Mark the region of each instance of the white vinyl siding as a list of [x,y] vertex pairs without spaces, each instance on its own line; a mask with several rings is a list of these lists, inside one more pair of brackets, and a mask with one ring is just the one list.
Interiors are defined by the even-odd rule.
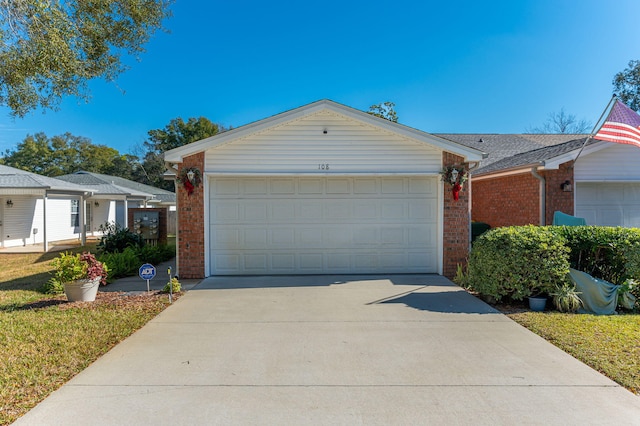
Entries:
[[[2,239],[4,247],[15,247],[42,243],[44,239],[44,228],[43,209],[44,201],[42,197],[17,196],[6,196],[4,200],[11,198],[14,207],[4,206],[3,213]],[[47,203],[47,241],[55,241],[78,238],[80,237],[80,228],[70,226],[71,199],[56,199],[48,198]]]
[[632,183],[607,182],[603,183],[590,183],[578,182],[576,189],[576,216],[585,218],[588,225],[612,226],[635,227],[640,227],[640,182]]
[[413,176],[311,177],[214,177],[209,180],[209,214],[210,268],[213,275],[262,274],[386,273],[436,273],[438,269],[438,178]]
[[575,165],[574,178],[576,182],[583,181],[640,181],[640,148],[635,146],[611,143],[605,148],[579,158]]
[[441,150],[421,142],[396,134],[389,133],[346,117],[327,111],[322,111],[290,123],[261,132],[206,151],[205,171],[209,173],[221,173],[244,174],[254,173],[277,174],[383,174],[394,173],[437,174],[441,167]]

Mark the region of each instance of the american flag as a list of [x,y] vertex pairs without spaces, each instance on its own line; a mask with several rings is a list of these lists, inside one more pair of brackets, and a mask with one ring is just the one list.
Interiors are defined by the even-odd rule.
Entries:
[[595,135],[594,138],[595,139],[617,143],[634,145],[640,147],[640,116],[634,111],[618,100],[616,101],[603,125]]

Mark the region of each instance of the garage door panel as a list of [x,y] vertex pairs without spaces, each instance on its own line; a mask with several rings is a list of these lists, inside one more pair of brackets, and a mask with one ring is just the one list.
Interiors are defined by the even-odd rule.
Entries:
[[229,275],[252,274],[426,272],[437,272],[437,190],[437,178],[415,177],[301,178],[266,177],[262,178],[213,178],[210,187],[210,260],[212,273]]
[[353,192],[357,195],[370,195],[378,193],[378,189],[377,180],[374,178],[355,178],[354,181],[354,188]]
[[624,213],[625,217],[624,220],[626,224],[630,227],[635,227],[640,228],[640,206],[638,209],[630,210],[625,211]]
[[640,183],[630,182],[607,182],[593,183],[578,182],[576,188],[576,216],[585,218],[588,225],[635,227],[640,226]]

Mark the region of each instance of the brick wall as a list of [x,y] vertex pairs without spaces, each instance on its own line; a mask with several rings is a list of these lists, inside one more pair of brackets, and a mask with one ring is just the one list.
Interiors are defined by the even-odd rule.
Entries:
[[[540,225],[540,182],[529,171],[521,174],[475,181],[473,181],[472,220],[487,223],[492,227],[528,225],[529,224]],[[561,211],[568,214],[574,214],[574,203],[573,192],[564,192],[559,185],[569,179],[573,186],[573,169],[571,161],[560,165],[558,170],[539,171],[545,180],[545,225],[551,225],[554,211]]]
[[540,173],[545,177],[546,183],[546,224],[551,226],[553,219],[553,212],[558,211],[572,215],[574,214],[574,199],[573,192],[566,192],[561,189],[560,185],[568,179],[574,187],[573,170],[573,162],[568,162],[560,165],[559,170],[550,170]]
[[[178,253],[178,273],[180,278],[204,278],[205,269],[204,262],[205,257],[204,234],[205,230],[204,219],[204,182],[202,182],[189,196],[181,183],[177,183],[177,192],[176,197],[177,201],[178,219],[177,247]],[[178,176],[184,168],[194,167],[203,172],[204,168],[204,153],[199,153],[184,158],[183,163],[179,165]]]
[[[444,197],[443,238],[443,275],[449,278],[454,278],[458,264],[466,265],[468,259],[469,249],[469,182],[465,183],[457,201],[453,200],[450,184],[442,182],[444,186]],[[464,159],[455,155],[443,151],[443,166],[461,164]]]
[[529,172],[520,174],[482,180],[473,182],[472,217],[474,221],[487,223],[492,227],[533,224],[538,225],[540,221],[540,181]]

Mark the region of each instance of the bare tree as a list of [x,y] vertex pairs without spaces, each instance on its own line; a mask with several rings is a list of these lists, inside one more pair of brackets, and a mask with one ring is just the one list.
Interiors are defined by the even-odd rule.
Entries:
[[530,127],[525,131],[528,133],[559,134],[578,134],[587,133],[592,128],[592,124],[588,121],[584,119],[578,120],[575,115],[566,113],[562,107],[559,112],[553,112],[549,114],[547,119],[542,126],[536,127]]

